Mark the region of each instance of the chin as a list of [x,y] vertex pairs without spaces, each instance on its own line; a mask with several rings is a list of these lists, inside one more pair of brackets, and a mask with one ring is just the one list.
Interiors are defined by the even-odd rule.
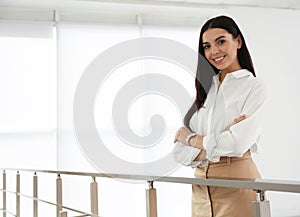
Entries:
[[224,68],[217,67],[215,66],[216,69],[220,71],[224,70]]

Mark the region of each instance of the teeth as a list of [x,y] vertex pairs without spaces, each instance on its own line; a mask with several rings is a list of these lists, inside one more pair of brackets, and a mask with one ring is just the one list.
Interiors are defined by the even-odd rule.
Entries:
[[223,58],[224,60],[224,57],[220,57],[213,60],[217,62],[222,60]]

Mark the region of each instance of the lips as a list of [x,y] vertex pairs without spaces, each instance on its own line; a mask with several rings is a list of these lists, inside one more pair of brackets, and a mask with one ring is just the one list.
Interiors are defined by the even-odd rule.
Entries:
[[212,60],[216,63],[220,63],[225,57],[226,56],[220,56],[222,57],[215,58]]

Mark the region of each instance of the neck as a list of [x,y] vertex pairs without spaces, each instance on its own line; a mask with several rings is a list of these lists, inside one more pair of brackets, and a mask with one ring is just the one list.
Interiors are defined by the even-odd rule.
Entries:
[[219,78],[220,85],[222,83],[227,73],[222,71],[221,72]]
[[220,85],[222,83],[226,75],[235,71],[242,69],[240,65],[238,65],[238,67],[233,68],[230,70],[222,70],[219,77]]

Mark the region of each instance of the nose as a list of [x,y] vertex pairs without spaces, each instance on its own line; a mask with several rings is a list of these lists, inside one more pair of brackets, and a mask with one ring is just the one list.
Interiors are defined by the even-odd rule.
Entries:
[[211,46],[211,54],[214,56],[220,53],[220,51],[218,47],[216,46]]

